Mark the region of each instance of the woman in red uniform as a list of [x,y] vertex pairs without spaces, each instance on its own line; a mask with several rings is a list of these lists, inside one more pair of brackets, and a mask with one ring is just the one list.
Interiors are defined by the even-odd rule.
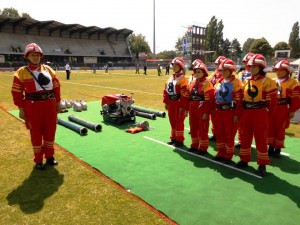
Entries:
[[242,85],[241,81],[237,79],[232,73],[236,71],[234,63],[231,59],[226,59],[219,65],[219,70],[222,74],[222,78],[218,80],[215,86],[216,92],[216,109],[214,114],[215,120],[214,127],[214,131],[216,136],[217,150],[217,154],[214,159],[218,161],[223,161],[224,163],[229,164],[232,162],[231,160],[234,154],[234,140],[237,130],[239,118],[241,114],[242,106]]
[[194,79],[192,83],[188,85],[189,97],[189,117],[190,131],[192,142],[188,151],[196,153],[202,155],[207,153],[208,146],[208,142],[209,116],[213,108],[214,100],[214,89],[212,84],[207,80],[208,72],[207,68],[205,64],[201,62],[194,65],[193,69]]
[[277,105],[277,91],[276,82],[266,76],[264,70],[266,66],[266,60],[264,56],[260,54],[256,54],[249,60],[248,65],[250,68],[251,76],[243,82],[244,95],[243,100],[243,114],[241,124],[241,130],[242,134],[241,137],[240,160],[237,164],[237,168],[242,168],[247,167],[251,157],[251,144],[254,135],[256,145],[258,169],[258,173],[262,176],[266,176],[266,165],[270,164],[268,153],[267,141],[268,118]]
[[13,97],[14,104],[19,107],[19,117],[24,120],[27,128],[30,129],[31,141],[34,153],[34,160],[37,169],[42,170],[45,168],[43,162],[43,157],[46,157],[46,164],[54,166],[58,164],[54,157],[54,143],[57,120],[57,114],[61,109],[59,103],[61,99],[60,94],[60,83],[53,70],[53,69],[46,65],[39,63],[44,56],[41,48],[36,43],[31,43],[26,46],[25,51],[24,58],[28,60],[27,66],[22,67],[17,70],[14,75],[13,83],[11,92]]
[[285,133],[285,129],[289,128],[290,119],[294,118],[294,114],[300,107],[300,86],[297,80],[290,78],[291,70],[289,61],[282,60],[275,64],[274,69],[277,75],[276,81],[278,89],[278,102],[276,108],[270,117],[269,123],[268,138],[269,149],[268,151],[269,155],[277,158],[280,157],[281,148],[284,148]]
[[171,63],[173,67],[174,74],[169,77],[165,84],[163,95],[163,103],[165,104],[165,108],[168,112],[169,119],[171,127],[171,133],[170,138],[172,140],[167,143],[176,147],[183,146],[185,138],[184,137],[184,120],[185,120],[188,108],[188,100],[189,102],[187,87],[188,81],[183,74],[182,70],[183,71],[185,64],[183,59],[179,57],[175,57]]
[[[247,64],[250,59],[254,54],[251,52],[247,53],[244,57],[243,60],[242,60],[245,67],[242,71],[238,73],[238,79],[242,82],[247,78],[251,76],[250,68],[251,67],[247,66]],[[240,125],[238,125],[238,142],[239,143],[235,144],[235,147],[239,149],[241,146],[241,138]],[[240,119],[242,118],[240,118],[239,121],[241,121]]]
[[[211,83],[212,83],[214,87],[215,85],[216,84],[218,80],[222,78],[222,76],[219,70],[219,65],[227,58],[224,56],[219,56],[215,61],[215,63],[216,69],[212,75],[208,78]],[[208,139],[211,141],[216,141],[216,137],[214,133],[214,124],[215,120],[214,115],[211,115],[212,125],[211,130],[213,135]]]

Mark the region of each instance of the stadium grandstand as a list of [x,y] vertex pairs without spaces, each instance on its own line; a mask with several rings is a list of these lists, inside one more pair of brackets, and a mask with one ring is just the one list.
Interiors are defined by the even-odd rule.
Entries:
[[90,67],[94,65],[100,68],[107,64],[116,67],[126,67],[134,64],[128,43],[128,36],[134,32],[128,29],[116,29],[112,27],[101,28],[96,26],[90,26],[86,27],[79,24],[64,24],[53,20],[49,21],[39,21],[29,18],[22,17],[18,18],[13,18],[0,16],[0,69],[9,68],[17,68],[25,64],[23,57],[25,45],[33,42],[38,44],[42,49],[44,53],[44,63],[49,61],[54,68],[62,68],[68,61],[75,68]]

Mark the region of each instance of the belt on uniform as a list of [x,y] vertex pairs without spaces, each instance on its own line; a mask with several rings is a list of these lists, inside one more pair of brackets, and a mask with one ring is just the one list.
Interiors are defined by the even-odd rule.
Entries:
[[180,94],[177,94],[173,95],[167,95],[169,96],[169,100],[176,100],[180,99],[181,95]]
[[249,109],[259,109],[266,108],[266,106],[267,106],[265,101],[253,102],[248,102],[244,101],[243,104],[244,108]]
[[221,103],[223,104],[217,103],[216,106],[217,109],[220,110],[224,111],[234,109],[235,107],[236,106],[231,104],[233,103]]
[[290,103],[290,98],[280,98],[278,101],[277,105],[285,105]]
[[51,91],[47,92],[42,92],[26,93],[25,95],[25,99],[36,101],[42,101],[51,99],[55,98],[55,96],[53,92]]
[[191,95],[190,98],[191,101],[205,101],[204,95]]

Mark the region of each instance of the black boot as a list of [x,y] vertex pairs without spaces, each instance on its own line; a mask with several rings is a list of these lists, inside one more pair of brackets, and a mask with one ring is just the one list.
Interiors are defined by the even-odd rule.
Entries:
[[196,153],[199,155],[204,155],[208,153],[206,152],[208,151],[199,149]]
[[53,165],[58,165],[58,162],[53,158],[55,157],[51,157],[51,158],[46,159],[46,164],[48,165],[55,166]]
[[276,158],[280,158],[281,149],[279,148],[275,148],[273,153],[273,157]]
[[238,168],[244,168],[248,167],[248,163],[241,160],[236,164],[237,169]]
[[274,154],[274,147],[270,146],[269,146],[268,150],[268,154],[269,156],[273,156]]
[[174,145],[176,141],[175,139],[170,139],[172,140],[166,143],[169,145]]
[[266,169],[266,165],[259,165],[258,170],[258,174],[263,177],[267,175]]
[[41,162],[37,163],[36,162],[35,168],[39,170],[44,170],[45,168],[44,164]]
[[224,161],[224,158],[220,156],[215,156],[214,159],[215,161],[222,162]]
[[183,142],[177,141],[176,140],[174,146],[177,147],[182,147],[184,145]]
[[209,141],[211,141],[215,142],[216,141],[216,137],[213,133],[213,137],[212,135],[209,139]]
[[199,149],[195,148],[190,148],[186,150],[189,152],[190,152],[194,153]]
[[235,148],[240,149],[241,147],[241,143],[236,143],[234,146]]

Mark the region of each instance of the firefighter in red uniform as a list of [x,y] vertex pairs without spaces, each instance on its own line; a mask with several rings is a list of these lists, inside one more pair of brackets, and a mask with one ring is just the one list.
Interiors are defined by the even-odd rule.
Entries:
[[276,81],[278,89],[278,102],[276,108],[270,117],[269,123],[268,138],[268,142],[269,148],[268,152],[270,156],[272,156],[276,158],[280,157],[281,148],[284,148],[285,133],[285,129],[289,128],[290,119],[294,118],[294,114],[300,107],[300,86],[298,82],[290,77],[291,71],[290,63],[286,60],[282,60],[275,64],[274,69],[277,75]]
[[[242,61],[245,67],[241,72],[239,72],[237,76],[240,81],[241,79],[241,82],[244,82],[245,79],[251,76],[250,68],[251,67],[247,66],[247,64],[250,59],[254,54],[250,52],[248,53],[247,53],[244,57]],[[240,129],[240,125],[238,125],[238,143],[234,146],[239,149],[241,145],[240,142],[241,144],[241,136],[240,138],[241,133]],[[238,120],[241,121],[241,118]]]
[[207,68],[205,64],[201,62],[194,65],[193,69],[194,79],[192,83],[188,85],[189,97],[189,116],[190,132],[192,140],[190,147],[188,151],[196,153],[202,155],[207,153],[209,139],[208,138],[209,121],[209,117],[213,108],[214,100],[214,89],[212,84],[207,80],[208,72]]
[[25,51],[24,58],[28,60],[27,66],[22,67],[17,70],[14,75],[13,83],[11,92],[13,97],[14,104],[19,107],[19,117],[24,120],[27,128],[30,129],[31,141],[34,153],[34,160],[37,169],[42,170],[45,168],[43,162],[43,157],[46,157],[46,164],[54,166],[58,164],[54,157],[54,143],[57,120],[57,113],[61,110],[59,102],[60,102],[60,83],[53,70],[53,69],[46,65],[41,64],[40,61],[44,56],[41,48],[36,43],[31,43],[26,46]]
[[219,70],[222,75],[222,78],[218,80],[215,86],[216,92],[216,109],[214,113],[215,120],[214,127],[214,131],[216,136],[217,150],[217,155],[215,156],[215,160],[222,161],[226,164],[230,164],[232,162],[231,160],[234,154],[234,140],[237,130],[239,118],[241,114],[242,108],[242,82],[236,78],[232,73],[236,71],[234,62],[230,59],[226,59],[219,65]]
[[172,140],[167,143],[176,147],[183,146],[184,139],[184,120],[185,120],[188,108],[188,103],[189,101],[187,88],[188,80],[184,76],[182,72],[184,68],[185,64],[182,58],[176,56],[171,63],[173,67],[174,74],[169,77],[165,84],[163,95],[163,103],[165,103],[165,108],[168,112],[169,119],[171,127],[171,133],[170,138]]
[[[222,78],[222,74],[220,72],[218,68],[222,61],[223,61],[227,58],[224,56],[219,56],[215,61],[215,63],[216,69],[212,75],[208,78],[211,83],[212,83],[214,87],[215,85],[216,84],[218,80]],[[213,113],[211,116],[212,124],[212,128],[211,128],[213,136],[208,139],[211,141],[216,141],[216,138],[214,132],[214,118],[215,120]]]
[[241,137],[240,160],[237,164],[238,169],[247,167],[251,157],[251,144],[254,135],[256,145],[258,169],[259,175],[264,176],[267,174],[266,169],[266,165],[270,164],[269,158],[268,156],[267,137],[268,117],[274,110],[277,104],[277,91],[276,82],[266,76],[264,69],[266,66],[266,60],[264,56],[260,54],[255,54],[249,61],[247,65],[250,67],[251,76],[243,82],[244,95],[243,100],[243,114],[241,124],[241,130],[242,134]]
[[[194,68],[197,64],[202,63],[203,63],[202,60],[198,59],[196,59],[192,62],[191,67],[193,69],[195,69]],[[188,84],[192,83],[195,79],[195,74],[194,70],[193,71],[193,72],[189,78]]]

